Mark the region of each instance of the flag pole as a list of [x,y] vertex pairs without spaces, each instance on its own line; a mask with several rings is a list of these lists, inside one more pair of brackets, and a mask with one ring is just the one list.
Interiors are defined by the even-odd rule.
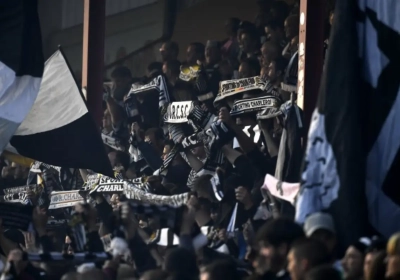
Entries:
[[322,78],[324,56],[324,41],[325,15],[326,1],[320,0],[300,0],[299,42],[298,71],[298,83],[297,88],[298,92],[297,101],[297,105],[304,110],[304,117],[305,131],[307,131],[310,123],[312,114],[315,108],[317,102],[321,78]]
[[82,77],[82,88],[86,88],[87,103],[88,109],[99,128],[100,127],[103,115],[102,104],[104,69],[104,51],[105,29],[105,0],[84,0],[84,20],[83,43],[83,54]]

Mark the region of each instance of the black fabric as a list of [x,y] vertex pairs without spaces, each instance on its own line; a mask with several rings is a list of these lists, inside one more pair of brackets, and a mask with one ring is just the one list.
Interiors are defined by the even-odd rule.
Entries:
[[144,242],[138,234],[135,234],[133,238],[127,242],[131,253],[131,256],[135,264],[136,271],[140,274],[144,274],[143,273],[148,270],[154,269],[157,267],[154,259],[150,253],[148,246]]
[[180,188],[183,188],[187,186],[187,181],[191,168],[185,163],[180,163],[182,164],[173,165],[168,168],[168,172],[166,176],[166,179],[168,183],[172,183],[176,185]]
[[12,203],[0,203],[0,210],[2,221],[2,226],[5,228],[11,228],[20,229],[24,231],[27,231],[29,225],[32,220],[33,207],[28,205],[24,205]]
[[[359,53],[357,27],[355,19],[357,5],[355,1],[340,0],[336,2],[335,21],[333,26],[325,69],[321,84],[321,89],[316,112],[314,114],[309,135],[306,159],[304,166],[300,194],[298,200],[297,217],[301,212],[303,207],[308,208],[310,201],[306,199],[303,206],[299,205],[303,195],[312,192],[319,193],[312,196],[315,203],[332,199],[329,205],[328,210],[333,217],[336,225],[338,241],[342,250],[346,248],[360,237],[369,235],[365,186],[366,179],[365,166],[365,120],[370,116],[370,112],[364,104],[366,95],[359,83],[362,69],[357,58]],[[333,201],[332,196],[337,191],[338,198]],[[323,209],[314,209],[318,212]]]
[[56,166],[83,169],[89,169],[102,174],[112,177],[114,174],[112,170],[111,165],[105,152],[104,146],[98,130],[90,113],[87,113],[80,118],[62,127],[36,134],[21,136],[13,136],[10,142],[17,150],[19,154],[31,158]]
[[160,118],[160,111],[158,106],[159,94],[155,92],[150,92],[144,96],[144,100],[143,103],[139,103],[138,106],[139,112],[143,119],[144,126],[144,129],[152,128],[157,127],[159,126]]
[[[381,52],[385,55],[388,60],[387,64],[378,78],[376,88],[369,85],[369,81],[365,81],[364,87],[369,108],[368,113],[368,127],[367,150],[370,151],[380,134],[380,131],[390,112],[396,99],[399,95],[400,79],[394,75],[400,71],[400,53],[397,51],[400,46],[400,37],[398,30],[394,30],[388,26],[386,22],[381,21],[374,10],[367,8],[365,14],[364,21],[368,20],[376,31],[377,37],[377,46]],[[400,149],[398,149],[382,186],[382,189],[388,197],[400,207],[400,195],[396,186],[398,179],[398,171],[400,167]],[[393,24],[397,26],[398,24]]]
[[301,170],[301,167],[303,155],[302,141],[303,131],[302,127],[304,121],[300,120],[301,124],[300,125],[298,117],[302,117],[297,115],[296,110],[301,110],[295,105],[291,106],[285,119],[281,141],[279,147],[279,151],[277,161],[277,166],[275,176],[278,180],[291,183],[295,183],[300,181],[300,177],[299,170]]
[[24,0],[6,1],[0,1],[0,61],[16,72],[17,76],[29,75],[35,77],[42,77],[44,68],[44,60],[42,50],[42,46],[40,24],[37,9],[38,0]]

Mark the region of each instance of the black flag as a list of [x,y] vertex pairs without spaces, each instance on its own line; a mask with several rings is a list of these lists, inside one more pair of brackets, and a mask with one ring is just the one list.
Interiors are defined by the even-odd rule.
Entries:
[[0,1],[0,155],[6,146],[18,127],[28,114],[38,94],[39,89],[43,72],[44,59],[43,58],[40,25],[37,10],[37,0],[15,0],[11,1]]
[[337,228],[338,239],[346,246],[355,241],[366,233],[368,227],[365,191],[365,151],[363,135],[364,131],[363,127],[365,110],[365,95],[361,87],[361,66],[358,56],[358,39],[356,25],[357,5],[356,1],[338,0],[336,4],[334,23],[330,39],[327,60],[325,66],[317,107],[313,114],[308,135],[308,139],[300,192],[296,207],[296,220],[303,223],[308,215],[316,212],[328,210],[332,215]]
[[63,167],[89,169],[108,176],[114,176],[112,169],[104,148],[100,133],[94,121],[89,113],[84,100],[62,52],[58,49],[46,62],[43,77],[38,95],[32,108],[28,115],[18,128],[8,145],[7,150],[51,165]]
[[303,180],[297,206],[297,218],[301,223],[309,213],[327,209],[333,216],[338,230],[339,239],[348,245],[367,233],[369,225],[386,237],[400,230],[400,193],[398,189],[400,174],[400,75],[400,23],[397,12],[400,8],[400,1],[355,1],[339,0],[336,5],[335,20],[330,40],[327,63],[317,108],[314,113],[310,129],[304,170],[302,176]]

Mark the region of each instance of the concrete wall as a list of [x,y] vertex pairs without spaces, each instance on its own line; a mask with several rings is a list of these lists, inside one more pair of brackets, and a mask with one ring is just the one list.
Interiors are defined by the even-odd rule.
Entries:
[[253,22],[258,12],[256,0],[205,0],[183,11],[178,15],[173,37],[172,40],[178,42],[180,47],[180,59],[183,60],[185,59],[186,48],[190,42],[195,42],[195,41],[204,43],[208,40],[222,40],[226,38],[224,30],[224,22],[230,17],[236,17],[242,20],[248,20]]
[[[164,0],[157,3],[142,7],[115,15],[107,17],[106,22],[105,61],[106,65],[141,47],[149,41],[159,39],[162,35],[164,19]],[[82,65],[82,52],[83,24],[62,30],[61,29],[61,20],[60,16],[61,8],[61,1],[47,0],[42,0],[39,10],[41,18],[45,56],[48,57],[61,45],[64,50],[73,70],[80,73]]]
[[[174,34],[172,40],[178,42],[180,47],[180,59],[184,60],[187,46],[190,42],[199,41],[204,43],[209,39],[223,40],[225,38],[224,23],[228,17],[237,17],[243,20],[253,21],[257,13],[256,0],[195,0],[190,0],[192,5],[178,13]],[[105,65],[109,64],[154,40],[162,36],[164,20],[164,7],[167,0],[157,1],[157,3],[107,17],[106,22]],[[62,46],[69,60],[73,70],[80,75],[82,64],[82,46],[83,24],[62,30],[62,1],[56,0],[40,0],[39,5],[39,13],[41,20],[43,41],[45,57],[49,57],[57,49],[58,45]],[[130,68],[135,76],[144,75],[145,69],[150,62],[159,60],[159,44],[128,60],[123,64]]]

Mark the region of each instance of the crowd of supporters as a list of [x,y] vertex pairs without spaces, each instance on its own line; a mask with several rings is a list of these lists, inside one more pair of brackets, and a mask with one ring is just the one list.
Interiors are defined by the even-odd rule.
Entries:
[[[304,137],[302,112],[295,103],[297,82],[299,34],[299,1],[265,1],[259,1],[259,13],[254,23],[231,17],[225,24],[226,38],[220,41],[194,42],[185,47],[173,42],[165,42],[160,49],[162,61],[150,63],[146,77],[135,78],[129,69],[123,66],[118,67],[111,73],[111,81],[105,83],[103,97],[104,113],[101,131],[110,162],[119,180],[144,179],[147,193],[164,197],[189,194],[184,206],[172,219],[155,211],[138,214],[123,193],[104,194],[100,192],[92,194],[87,204],[77,205],[67,213],[62,210],[49,210],[46,202],[41,203],[39,195],[32,190],[27,192],[28,202],[35,207],[30,230],[22,232],[11,228],[0,228],[3,279],[106,279],[181,280],[190,279],[215,280],[219,279],[322,280],[374,280],[399,277],[400,236],[394,235],[388,243],[380,237],[363,237],[346,248],[341,247],[332,217],[325,213],[313,213],[302,226],[294,221],[295,211],[293,199],[273,194],[271,189],[282,189],[283,182],[297,184],[300,180]],[[0,184],[3,189],[31,184],[29,167],[4,155],[0,163],[1,173]],[[82,220],[86,234],[83,260],[78,260],[79,252],[76,237],[61,229],[49,230],[47,221],[59,217]],[[59,170],[51,179],[67,191],[80,189],[91,174],[88,170],[69,170],[66,175]],[[191,111],[180,115],[186,122],[173,122],[172,111],[174,102],[190,102]],[[263,108],[255,107],[248,110],[239,107],[241,102],[267,102]],[[327,36],[335,15],[331,11],[326,14]],[[113,256],[105,261],[94,254],[108,251]],[[49,252],[64,252],[63,260],[56,260]],[[186,51],[186,61],[179,61],[178,56],[181,51]],[[64,176],[78,176],[79,180],[65,180]],[[49,184],[50,177],[47,173],[42,184]],[[27,253],[38,254],[38,259],[29,258]],[[225,95],[224,84],[233,94]],[[267,179],[266,174],[276,177],[276,181]],[[169,218],[173,220],[173,224],[164,222]],[[328,37],[324,47],[329,48]]]

